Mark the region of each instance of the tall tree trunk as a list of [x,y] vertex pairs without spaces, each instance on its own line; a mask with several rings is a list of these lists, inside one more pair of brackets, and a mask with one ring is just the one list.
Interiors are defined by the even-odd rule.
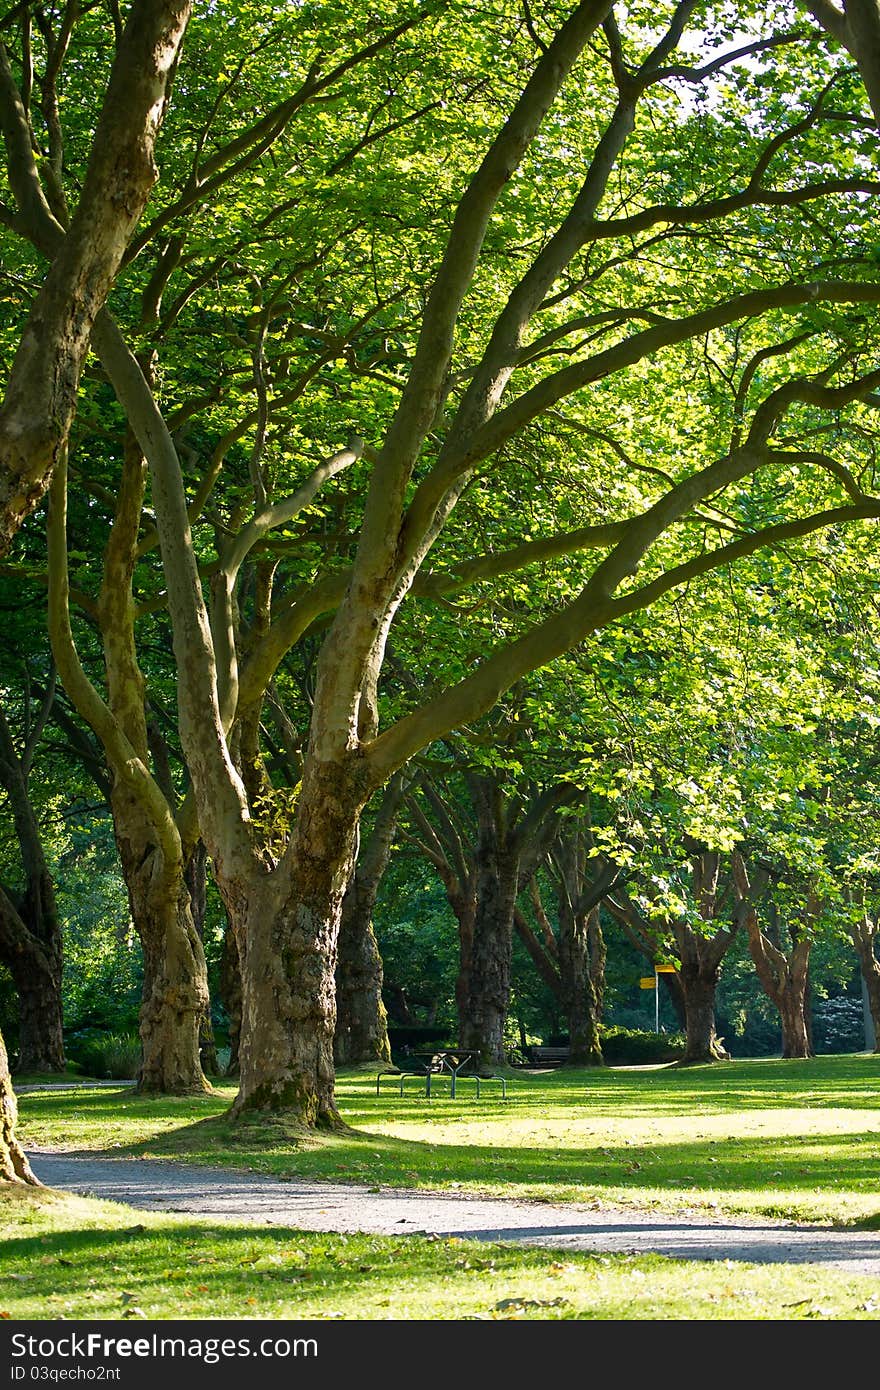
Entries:
[[874,1030],[874,1053],[880,1053],[880,964],[875,953],[875,943],[877,936],[877,925],[865,916],[861,921],[852,925],[851,934],[859,962]]
[[511,978],[513,917],[518,887],[519,856],[517,851],[502,848],[484,836],[476,857],[476,908],[465,1012],[459,1018],[461,1046],[479,1053],[481,1066],[485,1069],[498,1067],[506,1062],[505,1030],[510,998]]
[[567,1015],[569,1032],[569,1066],[601,1066],[603,1062],[599,1028],[601,1000],[604,996],[605,947],[599,919],[599,901],[585,896],[588,889],[586,847],[583,826],[576,823],[560,830],[553,847],[551,858],[551,876],[555,879],[559,928],[558,941],[558,959],[561,987],[561,999]]
[[60,959],[50,962],[42,951],[37,950],[9,966],[17,990],[19,1005],[19,1040],[16,1071],[24,1074],[35,1073],[57,1074],[65,1071]]
[[461,892],[448,892],[447,896],[456,918],[459,940],[459,957],[455,985],[455,999],[459,1041],[463,1046],[464,1030],[464,1020],[468,1017],[470,1008],[471,974],[473,962],[474,941],[477,907],[475,881],[470,881]]
[[[678,972],[674,973],[664,972],[657,977],[665,989],[676,1018],[680,1032],[687,1032],[687,1016],[684,992]],[[655,958],[646,954],[646,958],[652,969],[655,963]]]
[[15,1127],[17,1116],[17,1104],[10,1074],[7,1054],[3,1038],[0,1034],[0,1181],[40,1186],[15,1135]]
[[787,1058],[806,1058],[812,1056],[805,1014],[809,960],[812,943],[808,935],[796,940],[787,955],[771,942],[760,929],[756,913],[752,908],[746,915],[750,951],[762,987],[779,1012],[782,1031],[782,1057]]
[[806,1002],[808,982],[808,973],[805,960],[801,972],[799,959],[794,961],[779,993],[778,1007],[780,1015],[782,1031],[782,1058],[808,1058],[814,1054],[810,1041],[810,1032],[806,1015]]
[[13,896],[0,887],[0,959],[9,970],[15,983],[19,1005],[19,1045],[17,1070],[23,1072],[64,1072],[65,1066],[61,985],[62,981],[63,943],[52,878],[45,857],[37,818],[30,798],[29,777],[42,730],[54,700],[55,682],[51,678],[39,713],[21,752],[17,750],[4,712],[0,707],[0,782],[9,798],[25,883],[24,892]]
[[132,917],[143,950],[144,982],[139,1028],[142,1046],[142,1061],[137,1081],[142,1091],[172,1094],[201,1093],[211,1090],[200,1063],[200,1031],[209,1000],[206,965],[202,943],[194,925],[190,892],[183,870],[169,884],[162,857],[136,799],[117,783],[112,795],[115,834]]
[[596,985],[598,970],[593,970],[590,947],[590,937],[601,937],[598,921],[599,909],[595,906],[588,915],[572,912],[567,894],[560,902],[559,965],[561,984],[561,1001],[566,1013],[569,1033],[569,1066],[601,1066],[603,1062],[599,1029],[599,1000]]
[[240,1059],[240,1046],[242,1015],[242,997],[241,970],[235,931],[229,924],[224,937],[220,968],[220,994],[228,1019],[230,1056],[225,1072],[226,1076],[235,1076],[239,1075]]
[[337,1009],[334,1039],[334,1058],[337,1066],[352,1066],[369,1062],[390,1063],[391,1057],[385,1006],[382,1001],[383,966],[372,924],[372,906],[362,902],[358,893],[350,889],[344,901],[341,916],[336,981],[337,992],[336,1001]]
[[0,887],[0,958],[9,970],[16,988],[19,1008],[19,1042],[16,1070],[25,1073],[59,1073],[65,1070],[62,1000],[62,937],[52,894],[47,901],[44,895],[29,891],[17,907]]
[[[730,926],[719,921],[721,906],[727,896],[720,884],[721,859],[719,854],[694,845],[691,857],[693,894],[704,926],[699,929],[680,919],[673,923],[673,934],[680,961],[678,975],[684,997],[686,1046],[682,1064],[713,1062],[730,1058],[717,1034],[715,1023],[715,1000],[722,962],[734,940],[740,925],[741,910],[734,906]],[[735,890],[732,875],[728,885]]]
[[715,1018],[715,1003],[717,987],[720,977],[720,964],[701,960],[695,953],[692,957],[682,962],[678,971],[684,999],[686,1044],[683,1063],[711,1062],[726,1059],[727,1055],[717,1034]]
[[[194,927],[204,953],[204,938],[207,903],[207,853],[203,842],[199,840],[190,855],[185,872],[185,880],[190,896],[190,904]],[[204,1073],[216,1076],[219,1072],[219,1066],[211,1012],[211,1000],[208,996],[199,1024],[199,1046],[200,1062]]]
[[232,866],[215,862],[217,881],[237,936],[242,978],[242,1029],[240,1051],[240,1090],[233,1107],[234,1117],[252,1111],[290,1111],[294,1121],[309,1127],[341,1127],[334,1097],[335,966],[342,901],[354,867],[359,818],[370,789],[363,788],[362,772],[355,758],[332,763],[307,760],[296,824],[281,866],[272,874],[242,860]]
[[392,779],[383,797],[371,832],[362,844],[354,874],[344,897],[341,914],[336,977],[336,999],[337,1013],[334,1046],[335,1061],[338,1066],[355,1065],[375,1062],[389,1064],[391,1059],[386,1010],[382,1000],[383,969],[372,921],[380,883],[389,861],[397,818],[405,790],[404,774],[400,772]]

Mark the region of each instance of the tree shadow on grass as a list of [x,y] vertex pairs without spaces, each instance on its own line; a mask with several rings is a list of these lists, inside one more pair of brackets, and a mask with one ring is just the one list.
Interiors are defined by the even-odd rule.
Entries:
[[[648,1207],[676,1198],[682,1205],[718,1204],[728,1210],[758,1210],[778,1216],[825,1219],[828,1212],[851,1223],[880,1226],[878,1135],[873,1129],[848,1134],[751,1136],[721,1139],[666,1140],[655,1138],[646,1143],[507,1146],[416,1141],[366,1131],[312,1138],[305,1144],[279,1130],[263,1127],[258,1135],[236,1134],[222,1118],[202,1120],[130,1147],[125,1153],[136,1159],[184,1159],[188,1168],[199,1164],[201,1189],[215,1188],[228,1194],[231,1215],[253,1187],[254,1176],[290,1183],[309,1182],[418,1190],[473,1195],[481,1191],[517,1199],[576,1203],[602,1201]],[[185,1183],[176,1195],[173,1181],[149,1163],[137,1162],[129,1180],[132,1201],[144,1200],[150,1191],[172,1193],[165,1200],[186,1203]],[[85,1173],[89,1162],[112,1159],[99,1182],[88,1183],[94,1195],[120,1198],[120,1149],[104,1149],[80,1156]]]

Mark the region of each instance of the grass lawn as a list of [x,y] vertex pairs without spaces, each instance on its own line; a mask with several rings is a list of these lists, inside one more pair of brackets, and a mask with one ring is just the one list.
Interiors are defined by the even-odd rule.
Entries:
[[[352,1073],[339,1078],[339,1102],[351,1133],[303,1138],[272,1122],[231,1127],[222,1114],[235,1092],[226,1086],[207,1098],[149,1100],[125,1091],[34,1092],[21,1097],[19,1133],[25,1144],[147,1155],[334,1180],[674,1211],[709,1207],[720,1215],[747,1213],[880,1226],[880,1057],[857,1055],[798,1062],[740,1061],[715,1067],[623,1069],[524,1075],[511,1081],[507,1102],[487,1087],[478,1103],[464,1085],[457,1099],[398,1096],[390,1077],[377,1099],[374,1076]],[[5,1193],[0,1208],[0,1311],[14,1318],[106,1317],[439,1318],[455,1308],[457,1318],[704,1319],[877,1318],[880,1306],[871,1281],[812,1267],[677,1262],[658,1257],[580,1255],[424,1237],[341,1236],[220,1226],[67,1197]]]
[[243,1228],[138,1212],[113,1204],[70,1197],[0,1192],[0,1317],[15,1319],[229,1318],[385,1320],[470,1318],[493,1320],[644,1319],[759,1320],[879,1318],[880,1306],[871,1279],[847,1277],[816,1267],[683,1262],[658,1257],[600,1256],[526,1249],[450,1238],[349,1236]]
[[37,1092],[20,1098],[20,1135],[25,1143],[124,1152],[246,1168],[252,1171],[391,1186],[464,1191],[537,1199],[638,1206],[668,1211],[697,1207],[731,1215],[748,1213],[849,1224],[880,1225],[880,1055],[818,1057],[808,1061],[750,1060],[705,1067],[559,1071],[515,1078],[506,1101],[486,1086],[478,1103],[463,1084],[455,1101],[439,1094],[429,1102],[411,1093],[400,1099],[392,1078],[386,1078],[379,1098],[372,1074],[343,1074],[338,1089],[341,1112],[352,1129],[349,1134],[303,1138],[269,1122],[232,1128],[222,1116],[235,1091],[223,1085],[210,1097],[150,1100],[125,1091]]

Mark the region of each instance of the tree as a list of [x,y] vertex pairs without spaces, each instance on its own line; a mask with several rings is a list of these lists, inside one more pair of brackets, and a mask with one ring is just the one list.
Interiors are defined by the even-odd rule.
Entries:
[[[765,906],[769,924],[764,931],[759,924],[758,907],[753,899],[744,914],[751,955],[763,988],[779,1012],[782,1028],[782,1055],[786,1058],[803,1058],[811,1056],[813,1051],[807,1011],[808,972],[810,954],[814,938],[814,927],[821,908],[813,891],[809,890],[801,912],[790,910],[782,923],[778,906],[771,898]],[[735,882],[743,900],[751,896],[753,886],[743,857],[737,853],[733,859]]]
[[[116,10],[115,51],[78,203],[71,218],[63,185],[64,151],[57,81],[76,25],[84,16],[77,3],[67,3],[58,17],[37,11],[46,60],[37,80],[39,106],[30,107],[35,75],[31,55],[33,17],[30,6],[15,7],[4,21],[20,20],[24,82],[15,84],[6,46],[0,42],[0,123],[6,147],[9,181],[18,210],[3,209],[3,224],[34,239],[52,263],[29,315],[8,380],[0,417],[0,550],[6,550],[17,529],[45,494],[55,462],[66,444],[75,409],[79,381],[94,326],[122,264],[125,252],[157,177],[154,150],[191,8],[188,0],[133,0],[124,28]],[[46,151],[41,150],[35,130],[37,116],[44,122]]]
[[[371,130],[347,148],[342,199],[315,192],[311,225],[267,207],[258,231],[270,237],[288,227],[359,251],[346,331],[329,322],[320,271],[240,264],[242,247],[182,268],[180,291],[195,318],[195,300],[237,267],[238,362],[250,356],[257,406],[243,480],[226,473],[224,509],[213,508],[214,554],[192,532],[205,513],[205,486],[188,497],[177,439],[128,342],[108,314],[96,320],[92,341],[150,467],[179,678],[180,728],[200,825],[239,945],[246,1025],[238,1108],[288,1108],[298,1122],[336,1124],[332,1072],[336,938],[363,806],[394,772],[431,742],[480,717],[518,680],[618,620],[720,566],[827,527],[877,517],[879,506],[846,466],[859,451],[860,406],[880,380],[870,368],[878,288],[870,272],[869,201],[875,193],[849,73],[796,31],[764,29],[764,36],[690,66],[672,59],[696,6],[679,4],[661,38],[635,15],[625,37],[605,4],[583,2],[567,13],[548,12],[548,37],[504,12],[510,41],[499,69],[495,16],[493,68],[476,40],[461,59],[477,93],[445,174],[454,186],[452,219],[416,223],[409,194],[396,227],[354,175]],[[467,663],[459,647],[426,696],[389,720],[383,685],[388,640],[414,602],[430,604],[561,561],[567,573],[554,612],[510,619],[488,652]],[[300,639],[319,642],[296,813],[261,826],[235,745],[289,650]],[[241,662],[237,615],[254,556],[274,531],[275,555],[301,542],[288,589]],[[483,491],[521,503],[535,477],[549,505],[538,530],[492,548],[503,527],[487,507],[486,550],[464,559],[456,520]],[[255,165],[293,115],[354,70],[375,104],[375,44],[303,84],[283,114],[249,128],[235,148]],[[425,188],[437,177],[448,117],[414,98],[403,117]],[[185,237],[198,199],[220,213],[198,178],[141,233],[139,251],[173,226]],[[310,446],[310,465],[269,477],[266,426],[272,417]],[[341,405],[323,403],[319,429],[305,429],[296,402],[323,370]],[[569,488],[546,488],[535,458],[553,434],[552,461],[567,448]],[[306,514],[335,477],[339,498],[319,545]],[[621,478],[607,485],[621,446],[607,425],[623,416],[639,423]],[[291,392],[266,390],[264,364],[269,356],[303,368]],[[669,94],[709,85],[714,100],[685,121]],[[692,384],[718,350],[727,384],[698,393]],[[389,169],[404,146],[401,124],[382,127]],[[571,495],[589,496],[591,524],[571,527]],[[411,14],[381,41],[421,43]],[[155,265],[162,292],[176,272],[170,243]],[[772,53],[780,86],[769,100],[761,66]],[[715,14],[689,37],[729,38]],[[261,290],[247,313],[240,288],[255,271]],[[228,148],[195,163],[233,169]],[[833,419],[833,454],[812,447]],[[581,92],[590,81],[598,97],[585,122]],[[303,155],[304,187],[318,189],[313,167]],[[56,516],[63,506],[61,470],[52,489]],[[468,35],[486,36],[470,9]],[[258,177],[279,191],[266,160]],[[496,134],[476,132],[475,111]],[[211,569],[213,605],[201,588]]]
[[372,921],[380,883],[390,858],[397,821],[406,789],[406,779],[402,772],[391,779],[382,798],[369,834],[360,847],[356,866],[342,903],[336,981],[336,1022],[334,1042],[334,1061],[340,1066],[377,1062],[389,1064],[391,1060],[386,1011],[382,999],[383,969]]
[[[136,366],[119,338],[103,353],[112,381],[150,461],[180,676],[181,734],[196,789],[199,816],[230,916],[240,934],[246,1017],[253,1020],[254,1035],[242,1045],[242,1087],[236,1107],[289,1108],[307,1122],[335,1122],[329,1049],[333,1014],[332,965],[342,891],[350,875],[358,818],[371,792],[421,747],[488,709],[501,690],[603,625],[712,567],[824,525],[877,515],[877,502],[859,498],[820,513],[767,526],[665,570],[641,586],[614,594],[659,538],[699,502],[779,461],[769,438],[792,410],[839,410],[871,393],[879,378],[870,371],[833,387],[825,384],[828,362],[815,376],[793,378],[767,393],[731,453],[687,476],[616,532],[620,537],[571,604],[480,664],[479,669],[377,735],[376,690],[389,628],[436,538],[475,469],[565,396],[674,344],[752,316],[817,302],[873,300],[878,291],[866,282],[792,284],[728,295],[704,309],[643,329],[613,346],[545,376],[499,409],[526,326],[575,252],[596,235],[595,208],[609,173],[608,142],[622,148],[632,117],[631,77],[621,75],[620,116],[569,213],[503,306],[483,358],[444,427],[444,443],[409,501],[406,488],[435,421],[449,369],[454,327],[500,191],[532,143],[564,79],[603,16],[597,7],[580,5],[540,56],[520,98],[463,196],[444,257],[431,289],[410,371],[382,446],[367,453],[374,467],[356,556],[320,653],[297,819],[282,856],[268,871],[249,834],[247,801],[229,760],[224,731],[229,722],[217,697],[214,675],[217,648],[201,601],[195,557],[185,546],[186,506],[174,449]],[[312,472],[308,495],[329,475],[356,463],[365,449],[355,438]],[[680,19],[640,70],[643,91],[675,42]],[[749,197],[762,201],[758,180],[780,144],[770,141]],[[246,544],[281,514],[269,509],[258,513]],[[560,549],[597,543],[597,531],[557,543]],[[331,600],[326,590],[303,601],[311,616]],[[666,208],[649,212],[638,226],[670,217]],[[532,353],[559,341],[554,330]],[[282,509],[285,520],[296,514],[293,499]]]
[[619,874],[613,862],[588,857],[589,836],[576,820],[561,826],[556,840],[551,847],[546,870],[556,895],[558,929],[555,934],[543,904],[537,877],[533,877],[529,886],[534,915],[541,930],[541,938],[534,933],[524,913],[518,909],[515,918],[516,928],[539,972],[558,999],[568,1021],[570,1066],[602,1065],[600,1028],[605,990],[604,974],[607,951],[600,921],[600,907]]
[[570,783],[543,788],[523,778],[518,782],[490,766],[465,767],[463,778],[468,807],[454,806],[451,797],[425,778],[421,782],[434,818],[427,816],[412,796],[408,799],[420,847],[439,874],[459,926],[460,960],[456,991],[460,1045],[479,1054],[483,1066],[494,1069],[506,1062],[505,1030],[511,991],[511,958],[516,901],[546,853],[556,827],[556,812],[576,794]]
[[653,948],[654,958],[671,955],[679,959],[676,974],[684,1005],[686,1044],[683,1063],[716,1061],[728,1055],[716,1031],[715,1002],[722,961],[733,942],[740,923],[740,910],[732,899],[731,884],[719,883],[721,854],[690,844],[690,903],[682,895],[677,911],[657,910],[649,919],[624,890],[617,890],[617,898],[608,897],[609,905],[632,939]]

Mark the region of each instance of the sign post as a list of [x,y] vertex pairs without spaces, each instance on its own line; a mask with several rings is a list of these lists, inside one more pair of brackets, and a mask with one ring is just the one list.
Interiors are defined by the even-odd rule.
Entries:
[[655,983],[655,1032],[659,1034],[659,975],[675,973],[675,967],[671,965],[666,964],[664,965],[655,965],[654,981]]

